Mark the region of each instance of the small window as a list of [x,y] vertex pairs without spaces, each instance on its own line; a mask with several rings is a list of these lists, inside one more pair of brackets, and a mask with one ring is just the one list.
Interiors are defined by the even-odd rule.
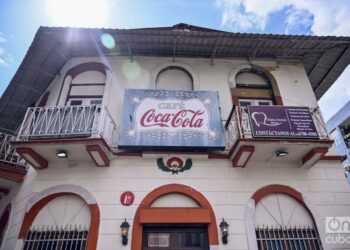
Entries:
[[239,102],[240,106],[241,106],[245,107],[253,105],[253,102],[251,101],[244,101],[240,100]]
[[92,105],[101,105],[102,104],[102,100],[91,100],[90,103]]
[[202,250],[209,249],[208,244],[208,236],[207,227],[199,225],[193,227],[189,226],[185,227],[176,225],[170,227],[146,226],[143,231],[143,250],[173,249]]
[[260,106],[272,106],[273,104],[271,100],[264,100],[262,101],[256,101],[257,105]]
[[273,104],[274,103],[270,100],[266,100],[252,99],[240,99],[239,102],[240,106],[246,107],[249,106],[272,106]]
[[205,235],[204,233],[196,232],[182,232],[184,233],[179,233],[179,244],[181,248],[194,248],[198,247],[203,248],[205,245],[205,239],[206,241]]
[[71,100],[70,103],[71,106],[77,106],[82,105],[82,100]]
[[170,234],[168,233],[149,233],[147,237],[147,245],[148,247],[161,248],[169,247],[170,245]]

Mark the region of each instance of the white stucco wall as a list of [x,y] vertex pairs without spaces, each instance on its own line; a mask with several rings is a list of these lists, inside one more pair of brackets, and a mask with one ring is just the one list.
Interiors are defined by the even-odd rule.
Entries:
[[[113,249],[121,247],[120,226],[125,217],[131,226],[136,210],[142,199],[155,188],[166,184],[177,183],[193,187],[207,198],[214,210],[218,226],[223,218],[230,224],[229,244],[225,245],[220,245],[220,249],[248,249],[247,231],[245,224],[245,214],[247,203],[253,193],[262,187],[271,184],[281,184],[289,186],[297,190],[310,200],[321,220],[320,225],[324,225],[325,216],[348,216],[350,209],[350,190],[344,177],[342,169],[336,164],[329,162],[323,162],[319,163],[311,169],[302,169],[292,164],[265,163],[249,162],[246,168],[232,168],[231,162],[224,160],[193,160],[193,166],[190,170],[174,175],[164,172],[157,167],[156,159],[126,158],[114,159],[108,168],[98,168],[91,164],[80,162],[75,168],[62,165],[51,164],[48,169],[37,171],[37,177],[33,191],[38,192],[59,184],[72,184],[81,186],[91,192],[98,202],[101,214],[98,249]],[[135,203],[131,206],[127,207],[120,204],[120,195],[125,191],[132,191],[135,195]],[[17,221],[12,227],[19,226]],[[130,245],[124,249],[129,249]]]
[[[18,235],[22,225],[22,221],[24,216],[25,211],[25,207],[29,199],[32,194],[35,183],[37,172],[33,168],[29,168],[25,179],[22,184],[15,188],[11,190],[11,193],[9,197],[11,200],[12,209],[11,214],[10,223],[7,230],[1,250],[14,249],[17,243],[18,239]],[[1,201],[1,204],[8,204],[5,202]]]

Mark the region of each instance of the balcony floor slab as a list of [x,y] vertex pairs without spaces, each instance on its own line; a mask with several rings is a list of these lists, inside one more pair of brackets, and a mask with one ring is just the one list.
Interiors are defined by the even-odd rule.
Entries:
[[[293,162],[297,164],[302,165],[303,157],[309,153],[312,150],[316,148],[330,148],[334,142],[331,140],[286,140],[264,139],[255,139],[238,139],[231,149],[229,153],[229,157],[232,161],[239,153],[240,148],[249,146],[253,146],[255,149],[253,153],[249,159],[249,161],[264,162]],[[289,153],[283,157],[277,157],[276,154],[277,151],[283,151]]]
[[[59,162],[65,164],[82,161],[93,161],[90,154],[87,150],[87,146],[91,145],[95,145],[101,148],[102,151],[109,157],[111,154],[107,145],[102,138],[72,138],[58,139],[53,138],[53,139],[34,140],[22,141],[16,141],[11,144],[16,148],[29,148],[45,159],[48,163],[53,162],[57,163]],[[58,158],[56,153],[62,150],[66,151],[68,154],[68,158]]]

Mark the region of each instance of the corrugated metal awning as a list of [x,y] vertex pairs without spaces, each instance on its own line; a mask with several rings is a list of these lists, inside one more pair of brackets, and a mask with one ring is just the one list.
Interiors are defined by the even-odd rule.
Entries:
[[[316,96],[319,99],[341,74],[350,62],[350,37],[277,35],[267,34],[232,33],[183,24],[178,24],[171,27],[132,29],[100,29],[40,27],[26,55],[0,100],[0,127],[5,129],[16,130],[21,123],[27,107],[33,105],[69,58],[86,56],[121,55],[131,56],[135,55],[177,57],[197,57],[212,59],[216,58],[240,58],[248,60],[261,59],[286,60],[298,60],[303,62]],[[102,45],[100,38],[105,33],[112,35],[116,42],[116,47],[110,50]]]

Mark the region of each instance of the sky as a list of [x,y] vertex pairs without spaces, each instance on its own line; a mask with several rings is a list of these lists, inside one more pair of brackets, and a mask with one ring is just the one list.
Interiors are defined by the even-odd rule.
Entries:
[[[198,26],[234,32],[268,33],[281,34],[294,34],[350,36],[350,0],[344,0],[209,0],[30,0],[0,0],[0,95],[4,91],[17,69],[30,45],[39,26],[103,27],[108,28],[135,28],[171,26],[178,23],[186,23]],[[319,102],[326,121],[350,99],[350,67],[348,67]]]

